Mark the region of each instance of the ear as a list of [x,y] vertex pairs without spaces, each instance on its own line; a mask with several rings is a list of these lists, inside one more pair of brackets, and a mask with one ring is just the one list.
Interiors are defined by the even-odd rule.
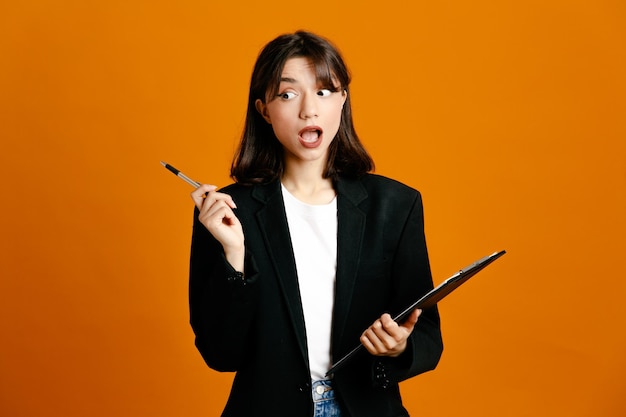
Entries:
[[348,92],[345,88],[342,92],[342,108],[346,101],[348,96]]
[[255,102],[255,106],[256,110],[260,113],[267,123],[271,124],[271,120],[269,116],[269,114],[267,110],[267,105],[259,99],[258,98]]

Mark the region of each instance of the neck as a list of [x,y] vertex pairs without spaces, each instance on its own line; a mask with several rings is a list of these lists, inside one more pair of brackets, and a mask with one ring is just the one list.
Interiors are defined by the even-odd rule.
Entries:
[[322,174],[320,170],[298,168],[291,166],[287,166],[281,180],[286,189],[295,197],[308,204],[327,204],[331,202],[336,195],[333,186],[332,180],[328,178],[323,178]]

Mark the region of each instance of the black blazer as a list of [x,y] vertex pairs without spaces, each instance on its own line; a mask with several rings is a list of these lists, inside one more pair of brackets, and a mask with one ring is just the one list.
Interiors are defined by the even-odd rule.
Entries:
[[[260,186],[231,185],[222,190],[232,196],[237,205],[236,214],[243,225],[246,246],[245,281],[230,278],[234,271],[225,258],[220,245],[194,216],[190,272],[190,314],[197,348],[208,365],[215,370],[236,372],[230,396],[222,416],[311,416],[313,407],[307,349],[307,341],[295,264],[279,181]],[[368,174],[358,180],[342,179],[337,181],[338,238],[336,288],[332,329],[332,354],[336,360],[358,344],[361,333],[384,312],[397,313],[433,287],[424,235],[422,202],[419,192],[397,182],[377,175]],[[345,416],[366,417],[408,416],[401,402],[398,382],[435,368],[443,351],[437,307],[423,312],[409,340],[407,350],[399,358],[377,358],[363,351],[333,375],[333,385]]]

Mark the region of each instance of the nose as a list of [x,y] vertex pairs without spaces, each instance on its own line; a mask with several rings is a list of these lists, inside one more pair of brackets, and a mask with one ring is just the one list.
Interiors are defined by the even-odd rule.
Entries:
[[306,119],[318,116],[318,110],[317,105],[316,94],[306,93],[303,97],[301,104],[300,116],[302,119]]

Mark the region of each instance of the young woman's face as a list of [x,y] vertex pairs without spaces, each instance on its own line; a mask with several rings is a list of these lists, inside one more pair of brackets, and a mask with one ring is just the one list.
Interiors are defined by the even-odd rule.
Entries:
[[267,98],[265,104],[260,100],[256,100],[256,108],[271,125],[276,136],[284,148],[285,163],[300,162],[319,162],[325,165],[329,146],[337,133],[340,125],[342,108],[347,96],[347,91],[320,85],[317,79],[314,65],[308,58],[297,57],[287,60],[283,69],[277,96]]

